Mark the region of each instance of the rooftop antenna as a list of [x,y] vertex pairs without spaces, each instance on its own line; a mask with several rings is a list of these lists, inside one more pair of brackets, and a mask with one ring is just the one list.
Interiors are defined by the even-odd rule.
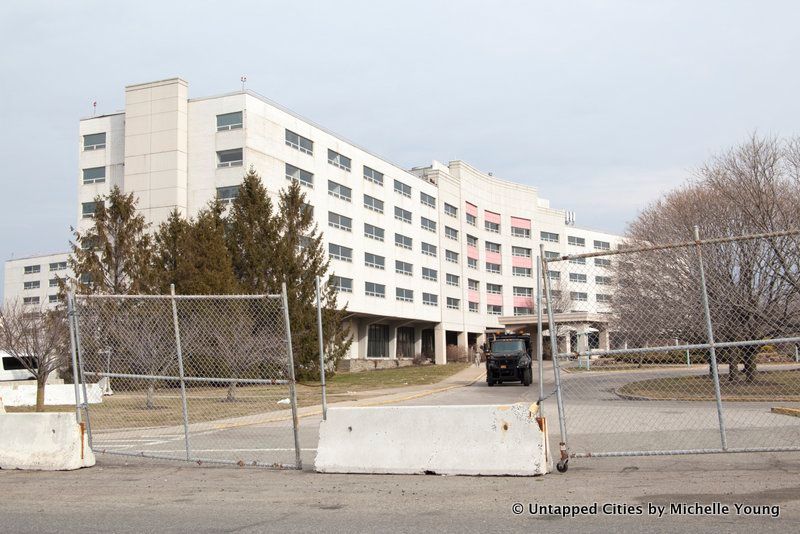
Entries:
[[247,80],[247,76],[246,75],[242,75],[240,78],[240,79],[242,86],[242,92],[246,91],[245,90],[245,85]]
[[93,107],[93,116],[96,116],[96,113],[97,101],[93,101],[92,105]]

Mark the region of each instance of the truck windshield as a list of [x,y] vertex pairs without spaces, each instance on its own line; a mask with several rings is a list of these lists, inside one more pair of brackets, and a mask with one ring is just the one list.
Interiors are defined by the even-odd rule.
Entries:
[[493,354],[497,354],[512,353],[521,351],[525,351],[525,345],[524,340],[499,340],[492,343],[491,349]]

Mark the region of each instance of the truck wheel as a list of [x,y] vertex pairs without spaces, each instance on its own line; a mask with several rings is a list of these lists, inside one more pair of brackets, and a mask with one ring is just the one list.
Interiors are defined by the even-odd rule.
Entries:
[[530,386],[532,382],[532,370],[529,368],[524,370],[523,374],[523,378],[522,382],[524,386]]
[[487,380],[487,384],[489,387],[493,387],[495,385],[495,381],[493,380]]

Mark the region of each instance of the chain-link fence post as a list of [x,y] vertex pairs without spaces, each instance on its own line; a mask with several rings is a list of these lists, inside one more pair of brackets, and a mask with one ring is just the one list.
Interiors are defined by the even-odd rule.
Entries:
[[[80,381],[83,398],[82,406],[84,407],[85,411],[86,426],[88,442],[91,449],[93,443],[91,423],[91,419],[88,408],[88,397],[84,372],[83,351],[81,343],[79,314],[76,307],[74,306],[73,316],[74,320],[74,333],[75,339],[78,370],[78,375],[72,379]],[[75,300],[75,295],[73,291],[72,295],[73,305]]]
[[561,439],[559,446],[561,458],[557,465],[557,469],[561,472],[566,472],[569,457],[566,444],[567,440],[565,418],[561,386],[557,344],[557,327],[555,322],[551,289],[550,287],[546,260],[544,256],[544,245],[540,243],[540,261],[547,305],[548,321],[548,328],[550,336],[551,353],[552,357],[554,371],[555,389],[559,422],[559,427]]
[[540,415],[543,416],[542,412],[543,408],[542,403],[544,397],[543,345],[542,322],[542,311],[541,276],[541,262],[537,260],[536,273],[536,304],[537,326],[536,349],[538,368],[538,402]]
[[292,414],[294,443],[295,449],[296,465],[297,469],[302,469],[302,463],[300,454],[299,435],[299,425],[297,409],[296,386],[294,362],[291,333],[289,310],[286,283],[282,282],[282,299],[284,315],[288,361],[289,384],[290,392],[290,399]]
[[175,294],[175,288],[174,284],[170,284],[170,292],[176,349],[181,395],[183,424],[184,428],[185,446],[186,458],[188,462],[191,458],[191,452],[189,436],[189,423],[187,402],[186,395],[185,380],[179,324]]
[[722,406],[720,386],[713,330],[710,311],[704,266],[702,252],[702,245],[700,241],[699,228],[696,224],[694,227],[694,235],[695,245],[698,261],[703,305],[705,318],[709,349],[709,353],[715,397],[717,411],[718,415],[721,444],[723,450],[727,450],[727,439]]
[[68,320],[71,361],[73,376],[73,381],[75,398],[76,420],[79,424],[82,421],[80,395],[80,387],[78,381],[79,372],[78,367],[76,350],[74,316],[74,299],[71,290],[67,295],[67,314]]
[[319,351],[320,363],[320,373],[322,400],[322,416],[323,420],[327,420],[327,408],[325,370],[324,342],[323,335],[322,312],[320,289],[320,278],[318,275],[315,280],[316,288],[317,325],[318,327]]

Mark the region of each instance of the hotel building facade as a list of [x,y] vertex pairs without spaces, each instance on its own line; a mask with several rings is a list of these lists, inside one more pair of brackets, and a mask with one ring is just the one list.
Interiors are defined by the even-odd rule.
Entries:
[[[79,149],[77,228],[89,224],[96,196],[106,194],[114,185],[138,198],[138,209],[155,228],[174,209],[192,217],[212,199],[233,200],[245,172],[252,166],[273,198],[294,178],[302,184],[331,260],[331,273],[340,290],[340,303],[348,306],[347,325],[354,339],[348,358],[385,360],[427,354],[444,363],[449,345],[462,352],[482,343],[488,333],[535,322],[536,272],[540,243],[544,243],[546,254],[560,255],[615,248],[620,236],[568,225],[566,211],[552,208],[534,187],[501,180],[460,161],[403,169],[253,92],[243,91],[209,97],[189,98],[187,81],[177,78],[126,87],[124,111],[80,120]],[[29,274],[8,275],[36,261],[29,259],[6,262],[6,298],[26,294]],[[578,295],[568,311],[596,310],[597,290],[589,283],[585,294]]]

